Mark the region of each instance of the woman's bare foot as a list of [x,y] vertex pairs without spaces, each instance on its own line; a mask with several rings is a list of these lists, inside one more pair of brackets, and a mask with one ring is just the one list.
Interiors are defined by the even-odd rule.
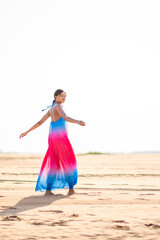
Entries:
[[73,190],[75,189],[69,189],[67,196],[68,195],[72,195],[77,193]]
[[50,196],[55,195],[55,194],[48,190],[47,189],[44,195],[45,196]]

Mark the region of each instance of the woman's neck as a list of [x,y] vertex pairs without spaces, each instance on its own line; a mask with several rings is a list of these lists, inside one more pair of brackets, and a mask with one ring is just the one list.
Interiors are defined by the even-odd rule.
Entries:
[[58,101],[55,101],[56,104],[62,104]]

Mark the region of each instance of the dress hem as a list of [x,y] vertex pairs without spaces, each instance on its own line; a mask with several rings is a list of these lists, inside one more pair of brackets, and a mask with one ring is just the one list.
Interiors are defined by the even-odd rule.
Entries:
[[[44,188],[40,189],[42,188],[38,189],[35,189],[35,191],[37,191],[44,192],[48,190],[51,191],[61,189],[70,189],[69,186],[67,186],[63,187],[51,188],[50,190],[48,189],[42,189]],[[73,184],[76,185],[78,184]],[[74,187],[74,186],[73,185],[73,187]]]

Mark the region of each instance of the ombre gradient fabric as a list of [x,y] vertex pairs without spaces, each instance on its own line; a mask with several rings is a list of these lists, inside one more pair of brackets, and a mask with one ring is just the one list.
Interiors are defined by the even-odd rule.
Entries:
[[66,122],[62,117],[57,121],[55,122],[51,121],[50,125],[48,143],[48,149],[43,160],[42,164],[35,189],[35,191],[39,191],[43,192],[47,190],[52,190],[66,188],[72,189],[77,182],[78,178],[78,174],[77,167],[76,158],[70,142],[68,138],[68,134],[66,126]]

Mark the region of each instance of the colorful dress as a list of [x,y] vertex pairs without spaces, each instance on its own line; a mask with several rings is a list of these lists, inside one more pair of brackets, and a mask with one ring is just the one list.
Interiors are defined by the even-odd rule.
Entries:
[[48,148],[42,163],[40,171],[35,189],[35,191],[39,191],[43,192],[47,190],[52,190],[66,188],[72,189],[77,182],[78,178],[77,164],[75,155],[72,147],[70,142],[68,138],[68,134],[66,126],[67,125],[65,120],[61,117],[58,121],[54,122],[55,121],[51,121],[50,125],[48,141]]

